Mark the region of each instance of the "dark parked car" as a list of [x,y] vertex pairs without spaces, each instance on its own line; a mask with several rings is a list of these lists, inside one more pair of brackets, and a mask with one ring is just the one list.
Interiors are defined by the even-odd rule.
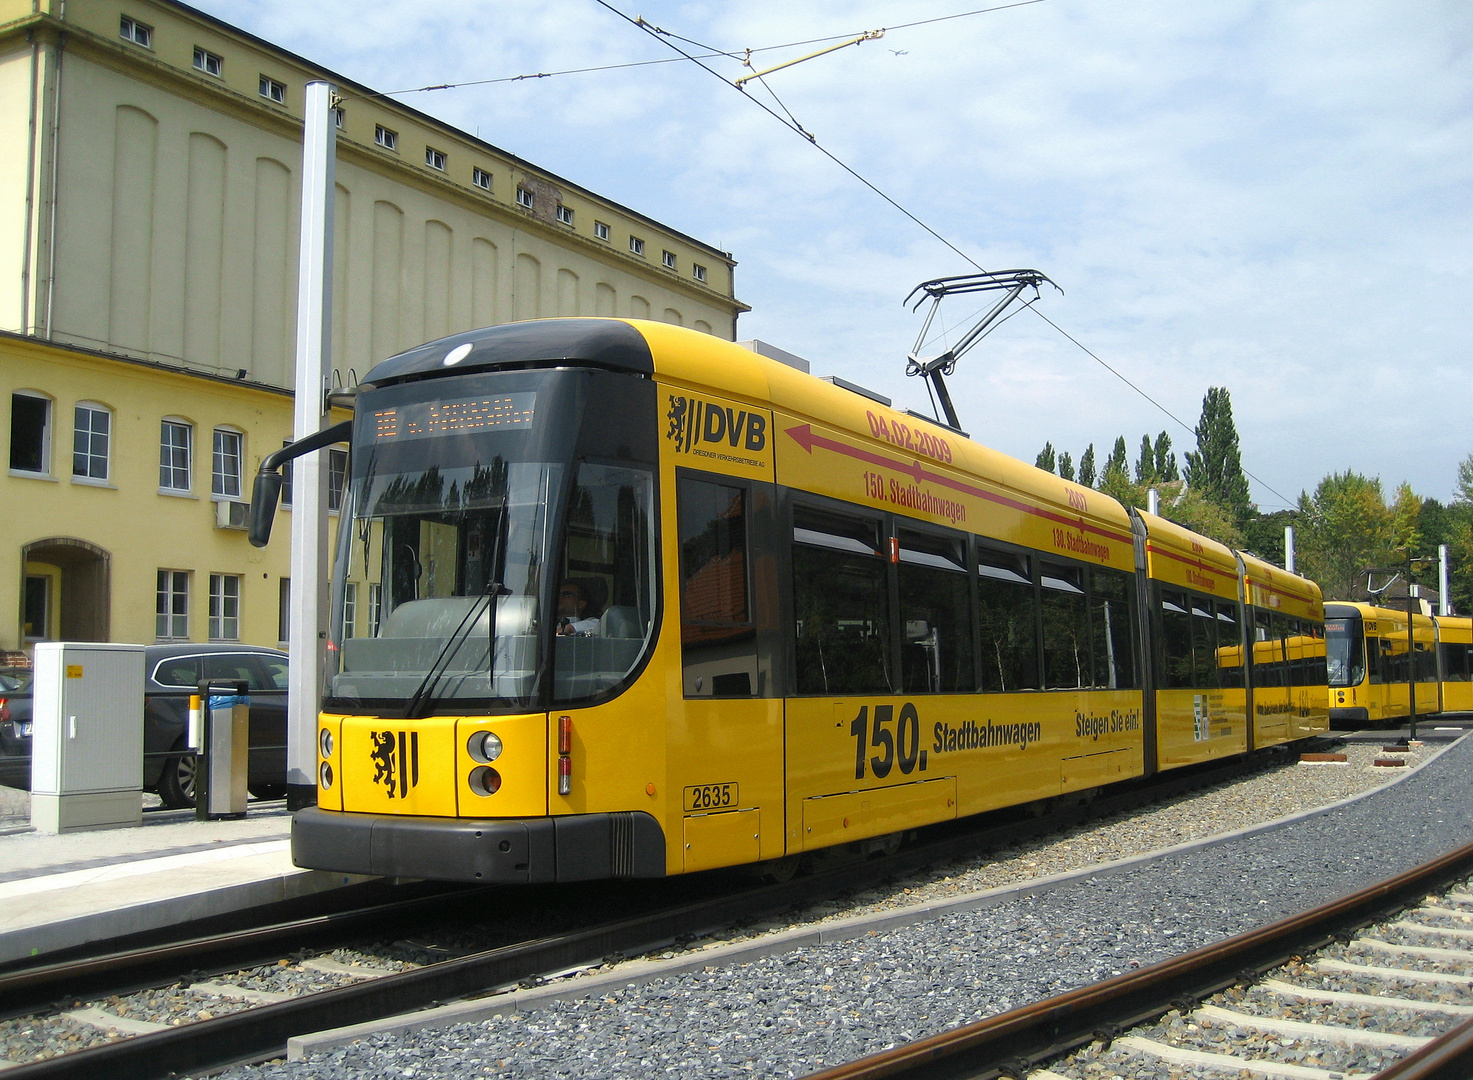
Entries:
[[0,785],[28,789],[30,776],[31,700],[31,686],[32,674],[29,669],[0,669]]
[[[145,648],[144,749],[145,756],[143,774],[144,789],[157,792],[166,807],[194,806],[195,758],[186,752],[189,699],[202,679],[244,680],[250,699],[248,787],[259,799],[283,796],[286,783],[286,718],[288,658],[284,652],[250,646],[180,643],[150,645]],[[11,721],[0,721],[0,784],[29,788],[31,696],[28,671],[24,673],[24,688],[17,687],[7,699]],[[20,672],[11,672],[1,681],[21,683]],[[24,722],[16,719],[23,708]]]

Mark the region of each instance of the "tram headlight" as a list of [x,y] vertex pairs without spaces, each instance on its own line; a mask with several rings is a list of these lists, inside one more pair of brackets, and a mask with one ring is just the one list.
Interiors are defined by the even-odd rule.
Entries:
[[487,766],[480,766],[472,771],[468,779],[469,785],[473,792],[484,797],[496,794],[501,785],[501,776],[496,770]]
[[319,745],[321,756],[325,758],[332,758],[334,750],[334,742],[331,730],[327,728],[321,728],[319,735]]
[[320,784],[323,790],[329,790],[332,786],[334,779],[333,771],[331,765],[327,762],[323,762],[320,766],[319,774]]
[[476,731],[470,736],[467,743],[467,752],[472,759],[480,763],[487,764],[495,760],[501,755],[503,748],[502,740],[493,731]]

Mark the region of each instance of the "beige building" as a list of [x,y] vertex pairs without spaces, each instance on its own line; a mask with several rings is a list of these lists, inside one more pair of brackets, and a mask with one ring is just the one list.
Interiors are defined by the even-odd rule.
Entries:
[[47,639],[280,641],[287,545],[257,551],[246,544],[239,507],[260,459],[291,433],[302,103],[305,83],[323,78],[339,88],[332,367],[345,387],[380,359],[420,342],[479,325],[559,315],[613,315],[669,321],[734,340],[737,315],[732,257],[186,6],[155,0],[0,0],[0,327],[0,368],[9,390],[2,421],[11,459],[0,487],[0,651]]

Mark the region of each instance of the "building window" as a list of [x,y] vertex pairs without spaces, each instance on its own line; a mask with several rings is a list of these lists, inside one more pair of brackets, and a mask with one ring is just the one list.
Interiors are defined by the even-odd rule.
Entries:
[[676,267],[676,256],[674,252],[666,250],[662,252],[662,265],[666,268],[674,270]]
[[223,68],[223,58],[199,46],[195,46],[193,50],[193,65],[195,69],[204,73],[218,78],[222,76]]
[[241,585],[241,576],[225,574],[211,574],[209,600],[209,636],[211,640],[239,641],[239,620]]
[[397,150],[397,133],[380,125],[376,125],[375,132],[375,142],[380,146],[389,150]]
[[329,449],[328,454],[329,478],[328,508],[330,512],[338,512],[342,507],[348,462],[348,451],[339,449]]
[[278,104],[285,104],[286,85],[261,74],[259,78],[259,95]]
[[291,590],[289,578],[280,578],[279,583],[278,634],[278,641],[283,643],[289,641],[290,623],[290,610]]
[[124,39],[145,48],[152,48],[152,42],[153,28],[125,15],[120,17],[120,36]]
[[23,638],[29,642],[49,639],[51,579],[44,575],[26,575],[24,587],[23,606]]
[[446,167],[446,157],[445,152],[426,146],[425,157],[426,165],[440,171],[445,171]]
[[629,241],[629,249],[631,253],[642,257],[644,254],[644,240],[631,235]]
[[38,474],[48,473],[50,413],[50,399],[31,393],[17,392],[12,394],[12,412],[10,442],[10,470]]
[[368,629],[370,636],[377,637],[379,632],[382,608],[382,585],[378,583],[369,583]]
[[473,170],[473,184],[487,191],[492,191],[492,180],[489,172],[476,166]]
[[356,618],[358,587],[357,583],[347,581],[345,585],[342,636],[345,640],[356,636]]
[[596,238],[606,241],[610,240],[610,228],[608,224],[600,221],[595,221],[594,226],[594,234]]
[[707,280],[707,270],[703,265],[697,264],[693,264],[692,269],[693,276],[697,281],[704,282]]
[[212,469],[212,495],[229,498],[239,498],[241,493],[242,455],[243,435],[239,432],[218,427],[213,434]]
[[157,573],[156,636],[159,640],[188,639],[188,605],[189,575],[188,571],[166,570],[161,569]]
[[522,207],[530,209],[534,207],[534,196],[532,192],[518,185],[516,195],[517,203]]
[[556,209],[556,217],[559,222],[570,226],[574,224],[574,213],[572,209],[566,206],[559,204]]
[[105,482],[109,476],[110,422],[112,416],[106,408],[93,403],[79,403],[75,408],[73,476]]
[[343,107],[333,107],[332,114],[335,128],[342,131],[345,127],[345,113]]
[[192,424],[179,420],[165,419],[161,425],[160,488],[171,491],[188,492],[191,488]]

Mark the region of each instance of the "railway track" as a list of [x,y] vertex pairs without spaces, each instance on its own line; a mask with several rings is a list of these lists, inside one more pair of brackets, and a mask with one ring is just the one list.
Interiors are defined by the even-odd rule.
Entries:
[[[33,1077],[146,1078],[201,1071],[281,1054],[288,1037],[404,1013],[454,999],[536,982],[548,974],[601,963],[612,956],[638,955],[696,936],[873,885],[877,881],[1066,827],[1084,816],[1095,817],[1181,795],[1287,758],[1272,751],[1246,766],[1241,762],[1142,784],[1091,802],[1083,797],[1049,807],[1047,813],[1000,813],[971,828],[960,824],[930,830],[915,844],[887,857],[835,866],[788,882],[764,885],[707,877],[702,898],[689,900],[689,878],[655,887],[656,900],[627,917],[591,928],[520,939],[477,951],[434,944],[464,936],[414,931],[455,911],[514,917],[517,908],[537,907],[544,890],[470,890],[448,897],[427,897],[379,908],[309,919],[0,975],[0,1040],[0,1044],[54,1054],[59,1044],[71,1051],[33,1061],[12,1052],[14,1080]],[[403,949],[361,948],[365,936],[382,942],[385,933]]]
[[1337,901],[1160,963],[808,1076],[805,1080],[990,1080],[1001,1076],[1023,1080],[1210,1075],[1303,1080],[1462,1080],[1473,1073],[1473,849],[1472,845]]

